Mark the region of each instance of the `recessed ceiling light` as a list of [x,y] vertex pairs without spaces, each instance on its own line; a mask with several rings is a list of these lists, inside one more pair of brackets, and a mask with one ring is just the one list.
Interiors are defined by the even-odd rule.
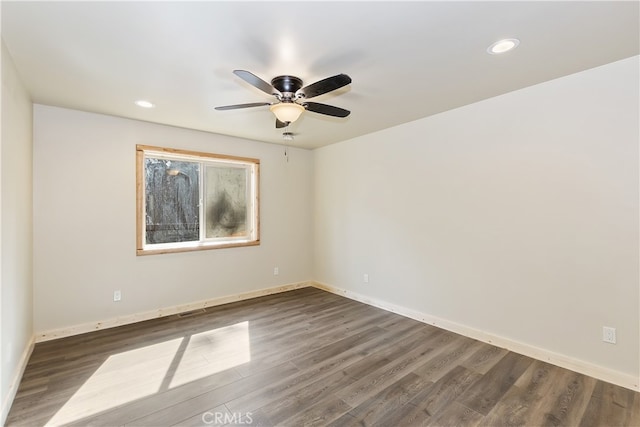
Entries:
[[156,106],[152,103],[148,101],[144,100],[139,100],[135,102],[136,105],[143,108],[152,108]]
[[519,45],[520,41],[514,38],[506,39],[500,40],[492,44],[486,51],[490,54],[501,54],[509,51],[515,48]]

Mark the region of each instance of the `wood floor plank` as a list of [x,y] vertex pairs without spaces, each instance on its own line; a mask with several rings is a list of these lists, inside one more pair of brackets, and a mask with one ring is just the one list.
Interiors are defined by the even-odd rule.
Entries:
[[[327,424],[326,423],[326,427],[343,427],[347,425],[353,425],[358,422],[357,418],[354,417],[348,413],[344,414],[338,418]],[[356,424],[360,426],[365,426],[365,424],[363,423]]]
[[346,413],[352,408],[349,405],[335,395],[330,394],[311,406],[289,418],[283,421],[281,425],[288,426],[303,426],[308,427],[319,426],[326,426]]
[[282,376],[288,376],[298,371],[293,365],[287,362],[281,366],[280,370],[272,370],[246,378],[241,379],[232,383],[219,387],[195,397],[161,409],[142,417],[137,418],[128,422],[137,425],[144,425],[153,426],[171,424],[194,416],[210,410],[232,399],[245,394],[257,388],[261,388],[275,381]]
[[594,427],[605,425],[616,426],[627,426],[640,425],[637,415],[640,410],[640,400],[636,399],[639,393],[617,387],[599,380],[595,387],[581,421],[581,425],[587,427],[593,426]]
[[508,350],[484,343],[480,343],[479,347],[475,353],[470,353],[472,354],[460,363],[460,364],[465,367],[479,373],[484,374],[496,364],[503,357],[507,354]]
[[375,376],[374,373],[380,371],[384,371],[386,366],[402,357],[408,352],[415,349],[419,346],[424,345],[435,348],[444,340],[448,340],[443,331],[439,330],[426,332],[418,331],[412,332],[414,328],[410,328],[405,331],[397,333],[393,332],[391,337],[382,345],[372,348],[368,348],[367,352],[361,360],[344,368],[342,371],[351,377],[359,380],[367,376]]
[[398,379],[411,371],[416,365],[421,363],[422,359],[434,349],[430,342],[424,342],[417,345],[409,351],[403,350],[401,355],[394,358],[387,364],[379,368],[372,371],[349,386],[337,392],[337,395],[346,402],[354,407],[362,403]]
[[482,376],[461,366],[458,366],[434,384],[426,385],[404,406],[389,412],[382,418],[376,421],[373,425],[390,426],[411,426],[426,425],[433,416],[437,416],[452,402],[463,392]]
[[411,403],[430,417],[438,415],[449,403],[454,401],[472,385],[481,378],[481,375],[462,366],[457,366],[430,386],[426,387],[411,400]]
[[[251,414],[244,414],[245,418],[243,420],[244,423],[245,421],[245,425],[249,425],[252,427],[272,427],[276,425],[260,410],[249,413]],[[227,427],[236,427],[241,424],[237,423],[230,423],[225,426]],[[250,422],[248,422],[248,418],[250,417]]]
[[461,427],[459,426],[471,427],[483,425],[483,415],[463,405],[456,401],[454,401],[449,405],[436,417],[432,417],[427,424],[429,426],[444,427]]
[[388,317],[377,325],[378,326],[383,329],[391,331],[403,331],[410,328],[417,327],[424,331],[425,333],[429,333],[440,329],[416,320],[407,318],[400,316],[395,316],[393,317]]
[[[188,401],[190,407],[200,401],[206,403],[203,407],[197,408],[196,412],[182,418],[184,419],[204,412],[213,406],[217,406],[224,403],[229,399],[245,393],[255,387],[268,383],[277,377],[289,375],[298,369],[286,362],[268,372],[249,378],[243,378],[228,382],[221,382],[214,375],[160,393],[147,396],[116,408],[106,410],[73,423],[75,425],[81,426],[92,425],[101,426],[120,425],[155,413]],[[220,375],[231,375],[228,371]],[[195,402],[196,397],[202,399]]]
[[480,379],[477,381],[457,399],[458,402],[484,416],[488,414],[512,385],[524,372],[533,361],[532,359],[519,355],[515,353],[509,352]]
[[[329,351],[328,346],[334,346],[333,351],[338,347],[345,348],[350,339],[357,336],[362,331],[369,332],[364,338],[360,337],[360,341],[366,341],[366,337],[370,337],[370,332],[375,331],[383,333],[378,327],[372,326],[365,320],[360,320],[345,328],[322,328],[316,333],[306,332],[299,336],[292,336],[281,342],[269,342],[265,349],[253,358],[250,364],[239,366],[237,368],[241,375],[246,376],[277,365],[283,360],[289,360],[312,359],[319,356],[318,350]],[[337,340],[343,340],[342,344],[337,344]],[[300,367],[305,367],[300,361]]]
[[[335,391],[351,384],[355,380],[339,371],[287,395],[278,400],[264,406],[259,409],[274,425],[289,425],[284,422],[290,420],[300,414],[304,413],[317,402],[329,395],[334,395]],[[352,408],[349,406],[345,412]],[[343,414],[338,414],[337,418]]]
[[414,369],[413,372],[432,381],[436,381],[457,365],[459,360],[471,352],[473,352],[483,344],[473,339],[457,336],[457,338],[441,348],[426,361]]
[[431,416],[424,408],[416,406],[411,403],[407,403],[407,404],[393,411],[388,412],[385,416],[373,423],[372,426],[386,427],[391,426],[397,426],[420,427],[427,426],[431,420]]
[[282,379],[267,387],[242,396],[227,403],[227,407],[234,411],[250,411],[280,399],[314,382],[335,372],[342,370],[343,375],[347,375],[355,378],[363,372],[369,371],[390,361],[382,360],[377,363],[366,363],[365,357],[376,349],[391,341],[397,341],[411,335],[406,333],[394,334],[388,332],[374,336],[369,340],[350,347],[340,353],[313,364],[308,369],[303,369],[294,376]]
[[[342,390],[352,384],[356,378],[361,378],[366,375],[389,363],[426,336],[418,332],[410,333],[393,333],[391,337],[385,336],[380,337],[386,341],[386,345],[378,344],[374,341],[363,344],[361,350],[356,353],[361,356],[359,360],[352,363],[348,359],[342,364],[343,368],[334,374],[319,380],[300,389],[291,389],[288,394],[266,405],[262,408],[265,414],[276,424],[283,422],[294,413],[303,411],[315,401],[325,395]],[[251,410],[250,406],[236,407],[236,410]],[[377,352],[370,353],[374,348],[378,348]]]
[[308,354],[292,359],[292,363],[302,369],[307,368],[328,358],[330,358],[342,353],[352,347],[368,341],[384,333],[381,329],[376,326],[367,328],[364,332],[355,334],[344,338],[331,344],[325,346]]
[[640,426],[640,392],[636,392],[635,394],[634,392],[634,399],[631,411],[631,413],[629,416],[629,421],[628,425],[633,426]]
[[196,427],[209,426],[220,427],[228,425],[230,420],[234,419],[231,413],[224,404],[216,407],[208,411],[203,411],[203,412],[180,421],[174,424],[171,424],[171,427]]
[[379,392],[360,404],[354,407],[349,413],[356,421],[345,419],[345,425],[372,425],[389,413],[401,409],[421,391],[432,383],[413,373],[408,373]]
[[549,426],[576,425],[580,423],[595,388],[597,380],[587,376],[566,370],[562,370],[559,374],[555,376],[553,387],[545,394],[543,405],[545,409],[540,413],[536,414],[535,421]]
[[355,425],[399,426],[448,425],[523,425],[542,426],[567,425],[640,427],[640,394],[428,325],[317,289],[307,288],[208,308],[188,316],[171,316],[36,344],[6,421],[6,427],[56,425],[95,426],[151,425],[156,426],[235,425],[251,416],[252,426]]
[[485,418],[485,422],[489,425],[499,423],[503,423],[507,425],[535,425],[540,419],[530,419],[540,413],[541,402],[543,402],[546,394],[550,392],[554,385],[554,378],[560,373],[560,369],[552,365],[539,361],[534,361],[524,373],[505,394],[501,400],[495,405]]

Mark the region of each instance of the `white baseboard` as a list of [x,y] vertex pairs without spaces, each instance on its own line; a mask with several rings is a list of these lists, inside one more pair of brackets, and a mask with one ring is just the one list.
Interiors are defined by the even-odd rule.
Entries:
[[[115,327],[203,308],[215,306],[288,291],[310,286],[395,313],[428,324],[512,351],[539,360],[636,391],[640,391],[640,378],[541,348],[490,333],[431,315],[413,310],[364,295],[325,284],[314,281],[310,282],[300,282],[233,295],[221,297],[139,313],[107,320],[51,330],[36,334],[35,342],[40,342]],[[33,347],[33,341],[23,356],[24,362],[15,382],[17,387]],[[5,398],[2,409],[2,415],[7,416],[4,412],[6,401],[13,401]]]
[[3,396],[2,405],[0,412],[0,425],[4,426],[10,409],[16,395],[21,380],[27,365],[29,359],[33,351],[35,343],[35,337],[32,337],[23,352],[19,361],[8,390],[5,396]]
[[300,282],[252,291],[244,293],[221,297],[190,303],[157,309],[149,311],[105,320],[97,322],[93,322],[36,333],[36,342],[42,342],[89,332],[104,329],[130,324],[143,321],[172,315],[198,309],[220,305],[293,290],[310,286],[310,282]]
[[389,303],[354,292],[317,282],[310,282],[311,286],[398,314],[428,324],[471,338],[487,343],[539,360],[611,383],[636,391],[640,391],[640,378],[574,358],[521,342],[489,333],[464,325],[434,316]]

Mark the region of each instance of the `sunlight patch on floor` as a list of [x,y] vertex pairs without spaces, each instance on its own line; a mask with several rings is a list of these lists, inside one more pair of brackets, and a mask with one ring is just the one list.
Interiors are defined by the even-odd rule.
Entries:
[[61,425],[79,420],[163,391],[194,381],[251,361],[248,322],[241,322],[236,324],[174,339],[112,355],[108,358],[60,409],[49,421],[46,425]]
[[[171,388],[223,371],[248,362],[251,360],[250,342],[248,326],[248,322],[244,321],[230,326],[192,335],[188,343],[183,360],[179,365],[170,383]],[[194,363],[193,359],[195,355],[202,357],[206,364]]]

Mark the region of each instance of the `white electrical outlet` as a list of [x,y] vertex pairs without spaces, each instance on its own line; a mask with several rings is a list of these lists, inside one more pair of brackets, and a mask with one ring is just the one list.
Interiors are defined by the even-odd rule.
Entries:
[[122,295],[120,290],[115,290],[113,294],[113,301],[116,302],[121,301]]
[[365,283],[369,283],[369,276],[368,274],[364,274],[363,277],[363,282]]
[[616,329],[611,327],[603,327],[603,341],[609,343],[616,344]]
[[274,275],[275,276],[279,275],[279,269],[278,267],[274,267],[273,273]]

